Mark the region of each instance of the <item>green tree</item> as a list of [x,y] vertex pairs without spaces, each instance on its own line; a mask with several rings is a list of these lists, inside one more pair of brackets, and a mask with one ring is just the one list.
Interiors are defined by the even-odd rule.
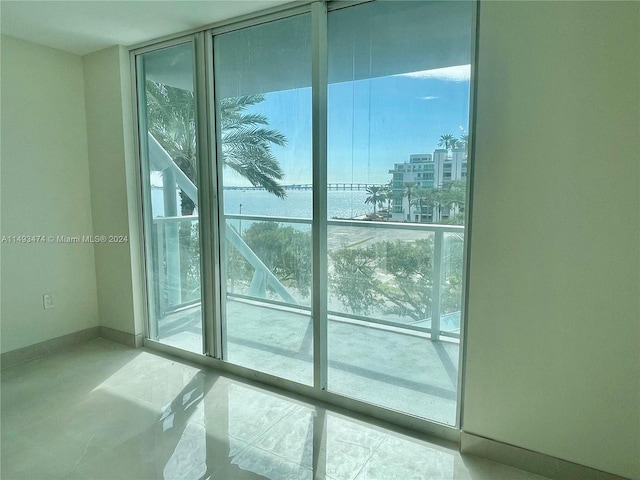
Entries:
[[432,214],[432,223],[439,223],[440,221],[441,209],[443,200],[441,188],[430,188],[425,190],[423,197],[424,205],[430,209]]
[[[196,147],[195,105],[192,92],[148,80],[146,84],[147,108],[147,125],[149,131],[177,165],[193,183],[197,186]],[[181,189],[181,212],[183,216],[192,214],[195,207],[194,202]]]
[[[464,210],[466,190],[466,184],[465,180],[445,181],[441,188],[427,188],[423,189],[419,188],[414,189],[412,196],[411,205],[418,208],[420,213],[425,207],[430,208],[433,213],[432,220],[434,222],[450,224],[463,224],[464,220]],[[452,216],[447,220],[442,220],[442,208],[446,208],[450,210],[459,210],[459,212]],[[420,214],[420,221],[422,221],[422,212]]]
[[462,148],[466,150],[468,150],[468,140],[469,142],[468,134],[464,134],[458,139],[457,139],[453,148]]
[[446,234],[443,249],[443,254],[441,290],[441,303],[443,310],[443,314],[460,311],[462,298],[462,280],[464,245],[464,235],[459,233]]
[[383,302],[383,298],[380,292],[382,283],[377,273],[380,261],[376,257],[376,251],[373,247],[359,248],[352,248],[344,247],[330,254],[332,266],[330,276],[330,282],[331,288],[335,295],[349,311],[356,314],[365,315],[371,312],[375,307],[379,307]]
[[367,187],[366,191],[368,195],[365,200],[365,204],[373,204],[373,214],[376,215],[377,213],[377,205],[383,203],[385,199],[385,186],[376,186],[375,185]]
[[[380,314],[398,316],[418,321],[430,318],[431,314],[433,289],[433,238],[411,241],[382,241],[366,247],[344,247],[330,253],[331,264],[330,275],[332,293],[344,306],[350,312],[360,315]],[[441,313],[445,314],[460,310],[462,263],[462,237],[447,236],[444,247],[441,283]]]
[[221,142],[222,150],[222,160],[225,166],[230,168],[251,182],[252,185],[261,187],[280,198],[285,198],[286,192],[278,182],[283,179],[283,173],[278,161],[271,152],[271,145],[277,145],[282,146],[286,145],[286,137],[276,130],[265,128],[269,121],[264,115],[245,112],[248,108],[263,101],[265,97],[261,94],[255,94],[224,99],[220,103]]
[[413,197],[417,188],[417,182],[408,182],[404,183],[404,196],[407,197],[408,201],[408,220],[411,221],[411,219],[412,195]]
[[[283,173],[278,161],[273,155],[271,149],[272,145],[284,146],[287,142],[285,136],[276,130],[266,128],[268,120],[263,114],[247,113],[247,109],[263,101],[264,95],[257,94],[223,99],[220,104],[221,146],[223,164],[248,180],[252,185],[261,187],[280,198],[285,198],[286,192],[278,182],[283,179]],[[197,186],[195,99],[193,92],[147,80],[147,124],[150,132],[190,180]],[[181,190],[181,205],[182,215],[192,215],[195,205]]]
[[393,197],[392,185],[392,181],[389,182],[383,186],[383,192],[382,190],[383,197],[386,202],[387,214],[387,216],[388,220],[391,216],[391,205]]
[[[252,224],[244,233],[244,240],[251,249],[278,279],[284,285],[296,289],[302,296],[306,297],[310,294],[312,259],[311,248],[311,233],[297,230],[290,226],[282,226],[274,222],[258,222]],[[228,268],[231,279],[242,281],[248,284],[254,273],[253,267],[234,250],[234,254],[229,258]]]
[[445,134],[440,137],[439,141],[438,146],[444,147],[446,150],[450,150],[455,147],[455,145],[457,141],[455,137],[451,134]]
[[419,239],[414,242],[394,241],[382,241],[366,247],[353,248],[345,247],[330,254],[332,262],[331,285],[334,294],[348,310],[355,314],[366,315],[376,311],[410,318],[414,320],[422,320],[430,316],[432,283],[432,239]]
[[434,191],[434,189],[428,188],[417,188],[414,192],[414,197],[412,201],[413,205],[414,206],[418,207],[419,217],[419,221],[422,222],[423,220],[423,208],[430,206],[430,202],[431,204]]
[[453,181],[445,182],[439,190],[439,204],[438,209],[441,206],[449,209],[450,210],[458,210],[458,212],[449,218],[449,220],[445,223],[454,224],[464,224],[464,214],[466,191],[466,180],[455,180]]

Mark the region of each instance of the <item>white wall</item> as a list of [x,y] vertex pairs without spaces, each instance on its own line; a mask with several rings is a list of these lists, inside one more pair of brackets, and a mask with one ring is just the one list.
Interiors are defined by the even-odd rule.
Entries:
[[136,181],[133,136],[129,57],[125,48],[116,46],[83,57],[85,85],[91,192],[91,201],[95,234],[109,236],[128,236],[129,241],[125,243],[95,245],[96,278],[98,290],[98,305],[100,325],[124,332],[141,336],[143,332],[143,310],[139,252],[139,230],[137,222]]
[[466,374],[463,429],[467,432],[628,477],[640,478],[640,54],[640,2],[485,2],[481,3],[477,95],[477,142],[472,226]]
[[[1,232],[2,236],[21,235],[60,235],[71,236],[92,234],[82,62],[80,57],[4,36],[1,40],[1,159]],[[93,245],[89,244],[19,244],[2,243],[2,258],[1,273],[2,297],[1,353],[9,351],[98,325]],[[54,293],[54,309],[43,310],[43,293]]]

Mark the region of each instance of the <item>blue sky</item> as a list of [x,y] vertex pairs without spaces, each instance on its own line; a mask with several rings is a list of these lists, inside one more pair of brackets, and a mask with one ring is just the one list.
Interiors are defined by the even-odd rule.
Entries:
[[[329,85],[328,134],[328,182],[385,183],[391,179],[388,170],[396,163],[408,161],[410,154],[433,152],[441,135],[449,133],[457,137],[467,132],[469,105],[469,65],[460,66]],[[274,147],[273,152],[285,172],[284,184],[297,183],[311,183],[311,88],[268,93],[265,101],[251,110],[266,115],[271,127],[281,131],[288,139],[287,147]],[[227,185],[242,185],[243,181],[235,176],[224,176]]]

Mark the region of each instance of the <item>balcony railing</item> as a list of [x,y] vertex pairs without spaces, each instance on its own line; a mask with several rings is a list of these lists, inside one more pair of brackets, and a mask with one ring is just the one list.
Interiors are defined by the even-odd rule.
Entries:
[[[376,309],[371,309],[367,301],[351,302],[336,288],[329,288],[327,294],[328,314],[332,320],[364,323],[372,328],[395,329],[403,332],[430,336],[433,341],[443,336],[459,338],[462,265],[463,226],[345,220],[331,220],[327,223],[329,275],[340,273],[331,267],[332,258],[342,249],[368,248],[365,257],[376,256],[377,265],[366,273],[376,280],[367,284],[375,290],[367,299],[383,296]],[[160,318],[182,308],[199,304],[201,297],[198,216],[172,216],[153,219],[151,231],[152,276],[155,318]],[[305,280],[292,286],[289,281],[281,280],[245,240],[244,234],[249,224],[266,223],[289,226],[298,231],[311,232],[311,219],[238,215],[225,215],[223,228],[225,236],[222,272],[230,273],[230,255],[239,256],[244,268],[252,270],[250,282],[242,278],[237,291],[226,277],[223,282],[226,298],[257,302],[277,308],[293,308],[310,311],[310,283],[305,296]],[[197,188],[185,175],[150,133],[149,136],[149,159],[154,169],[163,173],[165,195],[174,199],[177,186],[197,205]],[[412,269],[410,264],[399,269],[390,264],[403,260],[403,250],[409,251],[417,245],[428,246],[429,252],[421,251],[431,260],[429,271]],[[402,283],[402,271],[422,281]],[[375,249],[381,245],[394,253],[391,257]],[[424,267],[426,258],[414,256],[412,260]],[[356,270],[355,274],[366,280],[366,275]],[[306,253],[311,256],[311,237]],[[387,281],[395,276],[395,283]]]
[[[464,230],[462,226],[346,220],[331,220],[326,223],[329,234],[328,250],[329,288],[327,298],[328,314],[332,320],[354,322],[374,328],[392,329],[437,340],[441,337],[459,338],[460,324],[460,289],[462,273],[462,249]],[[311,313],[310,300],[311,284],[308,278],[307,295],[301,295],[300,281],[295,286],[280,277],[269,268],[264,246],[259,253],[247,243],[245,236],[249,228],[256,223],[269,223],[309,234],[308,254],[311,254],[311,219],[242,215],[225,215],[225,239],[223,253],[226,276],[223,285],[228,300],[259,302],[271,308],[293,308]],[[198,249],[198,218],[193,216],[154,219],[152,229],[155,260],[155,293],[159,317],[177,310],[200,302],[200,259]],[[376,307],[359,311],[344,304],[344,297],[332,287],[331,279],[334,274],[332,257],[341,249],[370,249],[365,254],[372,256],[377,244],[376,265],[373,273],[380,288],[372,294],[380,296]],[[399,261],[403,249],[410,250],[417,245],[428,246],[430,258],[428,270],[417,268],[411,273],[418,281],[411,283],[404,279],[393,279],[401,270],[395,272],[388,264]],[[397,300],[385,290],[397,289]],[[242,267],[245,277],[231,273]],[[415,312],[426,312],[422,317]],[[411,292],[401,291],[413,287]],[[404,301],[406,313],[402,313]]]

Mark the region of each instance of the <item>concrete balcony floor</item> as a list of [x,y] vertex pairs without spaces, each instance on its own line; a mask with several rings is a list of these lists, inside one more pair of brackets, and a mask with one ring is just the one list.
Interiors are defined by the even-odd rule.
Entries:
[[[394,328],[375,326],[330,318],[328,325],[328,389],[335,393],[444,424],[455,425],[456,412],[459,345],[454,339],[443,338],[439,341],[432,341],[425,336]],[[311,319],[308,312],[279,308],[254,302],[228,301],[227,306],[227,360],[231,363],[308,385],[313,384],[313,344]],[[158,323],[159,342],[198,353],[202,353],[202,335],[200,307],[192,308],[171,314]]]

